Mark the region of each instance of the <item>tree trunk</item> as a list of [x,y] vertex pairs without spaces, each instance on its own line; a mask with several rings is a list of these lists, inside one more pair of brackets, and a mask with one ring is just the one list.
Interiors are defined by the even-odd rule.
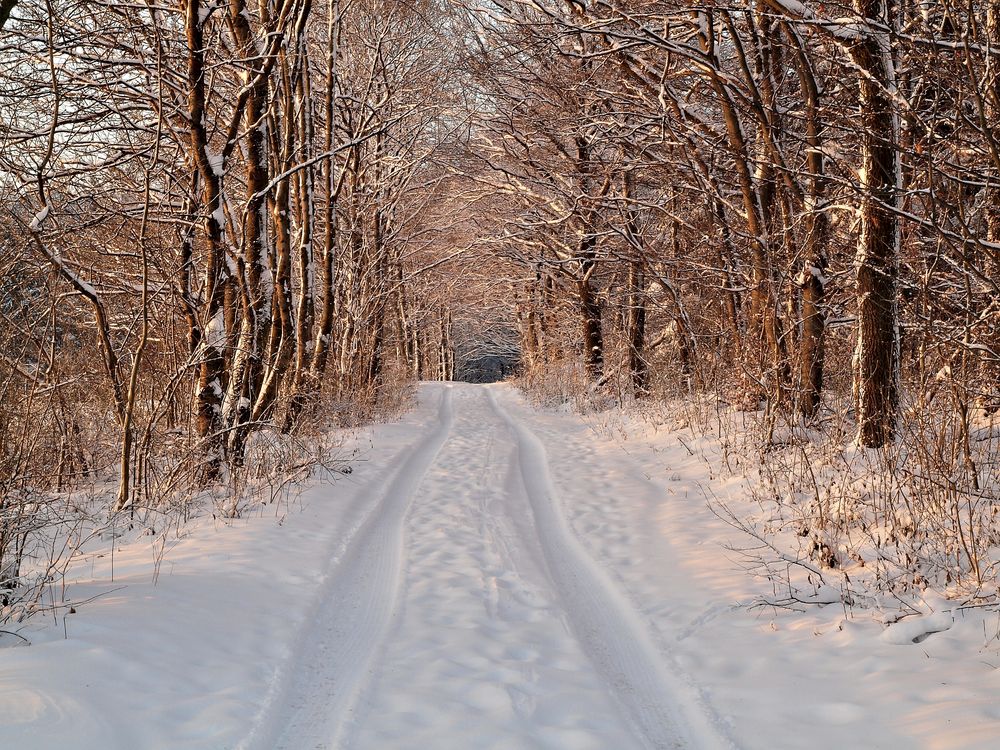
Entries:
[[596,382],[603,375],[604,353],[601,306],[592,284],[593,276],[597,269],[597,228],[598,216],[597,199],[605,197],[610,187],[610,180],[606,179],[599,196],[591,196],[594,167],[589,139],[582,134],[575,137],[577,167],[582,208],[579,231],[581,236],[577,253],[580,263],[577,285],[581,324],[584,364],[589,377]]
[[201,1],[188,0],[185,19],[188,50],[188,108],[192,157],[199,169],[202,191],[202,209],[207,213],[206,224],[207,244],[205,268],[205,304],[196,397],[197,407],[197,432],[205,449],[204,481],[213,481],[219,477],[224,456],[222,406],[227,330],[225,315],[225,285],[223,225],[224,220],[222,183],[224,168],[221,157],[213,158],[208,137],[206,122],[206,87],[204,61],[205,47]]
[[648,384],[648,368],[644,357],[646,312],[644,290],[644,277],[641,260],[634,260],[629,263],[626,327],[628,369],[635,394],[639,395],[646,392]]
[[807,166],[809,181],[806,197],[806,236],[804,248],[805,259],[800,281],[801,294],[800,373],[799,411],[806,419],[815,416],[821,401],[824,373],[826,319],[825,314],[825,273],[827,266],[826,248],[829,224],[825,206],[826,192],[825,158],[823,154],[822,124],[820,120],[820,93],[813,69],[804,49],[794,30],[786,25],[786,33],[792,39],[806,114],[806,135],[808,147]]
[[855,0],[855,10],[870,23],[863,38],[852,48],[852,56],[861,74],[859,80],[862,163],[861,230],[857,255],[858,334],[854,365],[854,379],[858,424],[858,443],[873,448],[882,447],[893,438],[898,405],[900,349],[897,305],[899,230],[897,213],[900,164],[898,149],[899,122],[894,108],[895,76],[889,31],[892,27],[894,0]]
[[[988,241],[994,245],[1000,243],[1000,76],[995,61],[991,79],[987,83],[985,111],[993,166],[991,184],[988,190],[985,209]],[[986,30],[989,44],[992,51],[1000,50],[1000,0],[991,0],[987,9]],[[991,248],[988,252],[989,256],[988,271],[995,279],[1000,272],[1000,251]]]
[[525,370],[530,371],[537,365],[539,353],[539,343],[537,329],[536,313],[531,298],[520,304],[520,310],[518,317],[521,329],[522,355],[523,366]]
[[[323,206],[324,224],[324,233],[319,266],[319,294],[321,299],[314,345],[314,351],[310,369],[310,395],[317,395],[326,367],[333,339],[336,295],[334,266],[337,236],[336,213],[335,206],[340,184],[334,158],[331,154],[323,161],[324,202]],[[338,81],[338,66],[340,15],[339,0],[330,0],[328,10],[327,64],[324,103],[325,126],[324,137],[324,147],[327,154],[332,152],[336,136],[335,110]]]
[[14,8],[17,4],[18,0],[0,0],[0,29],[2,29]]
[[[295,357],[288,405],[282,428],[287,432],[294,427],[309,398],[311,364],[315,349],[313,345],[313,333],[315,325],[315,279],[313,244],[313,224],[316,211],[313,168],[301,169],[296,178],[297,268],[298,287],[295,308]],[[311,88],[307,60],[307,50],[304,39],[299,36],[296,114],[297,136],[303,159],[309,160],[314,138],[311,111]]]
[[[237,462],[241,461],[245,439],[250,428],[253,401],[257,396],[262,374],[262,352],[267,332],[270,327],[271,299],[263,282],[268,265],[269,248],[266,239],[266,191],[268,180],[267,156],[265,148],[265,113],[268,100],[268,85],[265,60],[257,48],[244,0],[229,0],[229,20],[239,51],[248,66],[248,91],[242,117],[246,135],[244,142],[245,172],[247,199],[242,222],[241,252],[237,259],[240,272],[238,281],[242,314],[237,345],[233,354],[224,408],[225,419],[230,429],[230,457]],[[267,27],[267,18],[263,17],[260,22]]]
[[[751,276],[748,330],[750,345],[742,349],[749,356],[757,355],[756,371],[767,387],[768,353],[773,353],[776,365],[780,357],[773,300],[769,244],[774,195],[773,170],[758,168],[756,176],[752,168],[753,162],[740,115],[725,82],[719,72],[721,66],[718,61],[714,26],[711,11],[698,11],[700,45],[703,51],[715,64],[707,71],[712,87],[718,99],[734,161],[751,247]],[[754,385],[748,396],[752,402],[777,393],[763,392]]]
[[591,265],[589,269],[577,283],[577,287],[581,318],[581,326],[584,360],[585,368],[590,378],[596,381],[602,376],[604,359],[603,352],[602,315],[599,300],[593,290],[590,279],[595,265]]
[[[633,205],[625,205],[626,217],[625,225],[626,235],[637,257],[629,261],[626,289],[626,304],[625,331],[627,346],[626,359],[634,393],[640,395],[646,391],[648,380],[648,368],[644,358],[646,310],[645,305],[643,264],[645,260],[642,256],[644,252],[641,239],[637,213]],[[623,197],[628,203],[633,197],[634,186],[632,171],[626,171],[623,176]]]

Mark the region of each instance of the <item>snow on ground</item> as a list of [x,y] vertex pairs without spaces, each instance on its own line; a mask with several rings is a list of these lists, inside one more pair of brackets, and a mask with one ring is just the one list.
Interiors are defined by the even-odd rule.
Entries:
[[132,541],[115,549],[113,581],[110,550],[93,551],[74,568],[65,596],[78,602],[108,591],[64,619],[34,619],[22,632],[35,645],[20,648],[7,636],[0,651],[0,748],[168,749],[458,748],[994,748],[1000,731],[1000,620],[979,610],[906,619],[887,628],[862,611],[849,615],[839,603],[797,613],[741,607],[764,591],[721,546],[746,542],[706,508],[706,490],[740,507],[741,481],[712,470],[714,443],[615,417],[614,438],[575,415],[535,410],[507,386],[425,384],[417,408],[397,424],[377,426],[354,441],[373,445],[349,477],[307,489],[299,511],[187,528],[166,556],[154,586],[154,552],[149,541]]

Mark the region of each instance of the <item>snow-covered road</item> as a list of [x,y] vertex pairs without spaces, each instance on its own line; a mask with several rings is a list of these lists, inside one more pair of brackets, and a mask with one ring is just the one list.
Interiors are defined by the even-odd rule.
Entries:
[[239,519],[223,521],[208,514],[177,528],[126,529],[92,540],[53,593],[76,605],[40,614],[18,627],[20,637],[0,632],[0,750],[506,750],[640,750],[646,748],[789,750],[879,749],[994,750],[1000,731],[1000,620],[995,612],[972,610],[908,619],[888,629],[865,610],[848,611],[838,603],[797,612],[742,606],[772,588],[746,575],[733,551],[748,540],[712,512],[705,500],[752,512],[742,476],[723,468],[721,442],[671,419],[669,428],[614,409],[588,415],[532,407],[511,385],[426,384],[419,386],[415,407],[397,420],[341,435],[353,473],[307,487],[298,500],[254,506]]
[[501,402],[506,390],[457,384],[425,386],[423,398],[435,401],[437,416],[416,439],[397,469],[378,480],[371,512],[349,540],[346,551],[324,587],[322,604],[246,744],[254,750],[348,747],[355,748],[667,748],[727,746],[703,707],[695,703],[655,643],[642,618],[608,574],[586,552],[567,525],[541,440]]

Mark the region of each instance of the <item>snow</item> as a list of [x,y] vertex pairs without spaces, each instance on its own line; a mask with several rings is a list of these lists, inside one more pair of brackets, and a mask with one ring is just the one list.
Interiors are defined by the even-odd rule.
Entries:
[[941,612],[924,616],[911,618],[889,625],[881,635],[883,641],[897,645],[907,645],[915,643],[920,643],[933,634],[949,630],[954,622],[954,616],[949,612]]
[[205,150],[206,157],[211,167],[214,174],[221,177],[225,175],[225,171],[224,158],[222,154],[213,152],[206,145]]
[[205,327],[204,338],[204,342],[206,346],[219,350],[223,349],[226,343],[226,333],[224,311],[219,309]]
[[[842,42],[855,42],[864,38],[870,32],[859,20],[848,17],[829,19],[819,16],[803,3],[798,0],[774,0],[775,5],[779,6],[783,12],[789,16],[810,24],[814,24],[820,27]],[[821,10],[824,5],[820,4]]]
[[[348,478],[308,487],[294,507],[265,506],[262,514],[222,524],[207,518],[166,537],[119,538],[92,545],[70,572],[66,594],[78,611],[30,620],[20,631],[33,645],[0,635],[0,747],[243,750],[287,748],[647,748],[993,748],[1000,728],[1000,624],[995,613],[937,601],[926,614],[883,618],[845,607],[836,589],[818,587],[805,612],[743,607],[771,589],[746,575],[723,545],[746,546],[746,539],[707,508],[706,500],[747,503],[743,479],[719,470],[719,442],[678,428],[655,427],[617,410],[587,417],[533,408],[510,386],[424,384],[416,408],[398,423],[378,425],[351,438],[345,450],[371,445]],[[168,547],[154,582],[162,539]]]
[[66,279],[68,279],[78,291],[92,299],[97,299],[98,295],[96,289],[90,284],[84,280],[67,265],[63,260],[58,251],[43,248],[50,261],[57,266]]
[[46,205],[36,213],[30,223],[29,228],[31,232],[38,232],[50,213],[50,207]]
[[[336,746],[351,711],[394,620],[403,575],[404,533],[406,518],[417,487],[449,435],[453,417],[450,391],[444,391],[439,398],[438,419],[431,432],[421,436],[383,488],[379,482],[372,492],[373,512],[352,536],[334,575],[329,578],[320,599],[319,609],[310,620],[306,636],[281,677],[245,746],[264,749],[289,748]],[[321,670],[308,667],[322,662]]]
[[808,262],[806,262],[802,270],[796,280],[797,285],[805,285],[808,281],[810,276],[816,279],[822,287],[828,286],[829,280],[820,268]]

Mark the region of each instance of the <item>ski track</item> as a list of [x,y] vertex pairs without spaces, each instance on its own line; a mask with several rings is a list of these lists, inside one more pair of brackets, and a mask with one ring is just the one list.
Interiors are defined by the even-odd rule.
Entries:
[[282,750],[426,748],[592,750],[607,748],[720,748],[733,746],[691,684],[677,676],[676,667],[621,586],[587,552],[565,519],[542,441],[501,403],[492,387],[428,385],[420,397],[439,392],[438,424],[418,439],[395,474],[375,489],[373,508],[355,530],[323,589],[316,611],[242,750]]
[[304,631],[297,654],[253,733],[239,746],[248,750],[302,750],[335,747],[357,695],[390,626],[396,605],[404,552],[403,528],[406,514],[419,484],[449,436],[453,417],[451,388],[442,389],[437,426],[416,444],[384,490],[374,510],[351,537],[341,561],[324,589],[321,605]]

